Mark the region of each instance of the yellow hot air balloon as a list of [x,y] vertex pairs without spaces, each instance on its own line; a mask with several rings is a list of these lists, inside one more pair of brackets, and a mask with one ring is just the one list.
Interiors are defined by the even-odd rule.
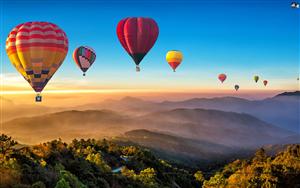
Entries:
[[183,55],[180,51],[174,50],[169,51],[166,55],[166,60],[173,70],[175,73],[176,68],[180,65],[183,59]]
[[27,22],[17,26],[10,32],[6,41],[6,51],[9,58],[11,62],[15,67],[20,74],[28,81],[31,86],[37,94],[36,101],[39,102],[41,101],[41,97],[39,94],[44,88],[48,82],[63,62],[68,50],[68,40],[66,35],[64,31],[60,29],[57,25],[47,22]]

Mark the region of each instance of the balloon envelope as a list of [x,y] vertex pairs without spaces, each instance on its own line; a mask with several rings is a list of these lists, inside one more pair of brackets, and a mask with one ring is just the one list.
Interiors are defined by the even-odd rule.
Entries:
[[33,89],[37,92],[41,92],[54,74],[63,62],[66,56],[68,49],[68,40],[66,35],[64,31],[60,29],[57,25],[47,22],[27,22],[17,26],[10,32],[6,41],[6,51],[9,58],[11,62],[15,67],[20,74],[27,80]]
[[90,67],[94,62],[96,58],[96,54],[94,50],[90,47],[86,46],[81,46],[77,48],[76,48],[73,53],[73,58],[75,62],[81,70],[85,73]]
[[183,55],[180,51],[174,50],[170,50],[172,51],[168,51],[166,55],[166,60],[173,70],[175,73],[176,68],[180,65],[183,59]]
[[292,8],[299,8],[300,7],[299,3],[295,2],[292,2],[291,5]]
[[134,61],[138,69],[140,63],[144,57],[153,46],[155,43],[157,39],[159,33],[159,29],[157,24],[154,20],[150,18],[136,17],[131,17],[123,19],[118,23],[117,28],[117,35],[120,42],[123,47],[132,58]]
[[234,87],[236,91],[239,89],[239,85],[235,85]]
[[259,79],[259,76],[254,76],[254,81],[257,83]]
[[219,73],[218,78],[222,83],[226,80],[227,77],[226,74],[220,74]]

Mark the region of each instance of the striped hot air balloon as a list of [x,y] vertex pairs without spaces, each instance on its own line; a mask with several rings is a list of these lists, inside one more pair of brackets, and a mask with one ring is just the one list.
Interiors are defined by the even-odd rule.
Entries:
[[159,33],[159,29],[157,24],[154,20],[150,18],[136,17],[131,17],[123,19],[118,23],[117,28],[117,35],[120,42],[123,47],[132,58],[134,61],[136,65],[136,71],[140,71],[140,69],[139,65],[142,60],[144,57],[149,51],[153,46],[156,41],[157,38]]
[[90,47],[85,46],[81,46],[77,48],[76,48],[73,53],[73,58],[75,62],[78,66],[83,72],[83,75],[84,77],[86,72],[94,62],[96,58],[96,54],[94,50]]
[[38,94],[35,101],[41,101],[41,96],[38,95],[44,88],[48,82],[63,62],[65,58],[68,51],[68,40],[66,35],[64,31],[60,29],[57,25],[47,22],[27,22],[17,26],[10,32],[6,41],[6,51],[9,58],[11,62],[15,67],[20,74],[28,81],[31,86]]

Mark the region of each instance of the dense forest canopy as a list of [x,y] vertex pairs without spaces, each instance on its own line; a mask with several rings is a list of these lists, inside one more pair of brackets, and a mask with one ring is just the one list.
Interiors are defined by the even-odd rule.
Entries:
[[123,146],[109,140],[97,140],[93,139],[83,140],[73,140],[70,144],[65,143],[61,140],[55,140],[37,145],[31,146],[22,145],[15,141],[10,137],[5,135],[1,135],[0,140],[0,187],[29,187],[42,188],[47,187],[64,188],[105,187],[103,188],[116,187],[185,187],[267,187],[295,187],[300,186],[300,144],[288,145],[285,150],[280,152],[273,156],[268,156],[263,148],[257,150],[252,159],[238,159],[218,169],[214,169],[208,173],[192,167],[184,167],[156,157],[150,150],[137,146]]

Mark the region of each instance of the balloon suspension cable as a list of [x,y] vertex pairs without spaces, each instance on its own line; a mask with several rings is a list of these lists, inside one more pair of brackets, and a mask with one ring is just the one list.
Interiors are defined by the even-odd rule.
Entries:
[[138,65],[136,65],[136,72],[140,72],[140,66]]
[[176,72],[175,68],[174,70],[173,68],[173,72]]

